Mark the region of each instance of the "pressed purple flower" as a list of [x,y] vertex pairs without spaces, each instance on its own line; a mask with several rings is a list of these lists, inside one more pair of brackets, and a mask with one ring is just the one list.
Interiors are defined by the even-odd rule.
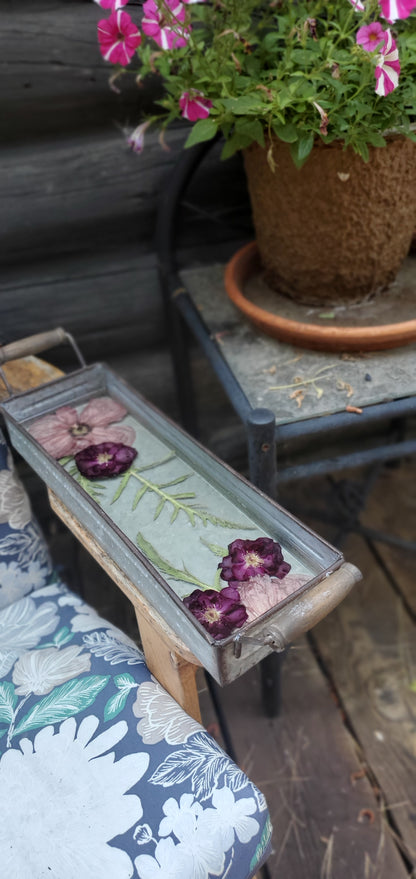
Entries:
[[227,586],[219,592],[210,588],[204,591],[197,589],[183,599],[184,603],[188,608],[214,639],[218,640],[227,637],[235,628],[239,628],[247,621],[247,613],[245,608],[241,603],[238,588]]
[[137,451],[133,448],[120,443],[106,442],[95,445],[91,445],[80,451],[75,455],[75,462],[81,474],[91,480],[97,479],[114,477],[123,473],[129,468],[137,455]]
[[237,539],[227,546],[229,554],[222,559],[218,566],[221,570],[221,578],[227,581],[244,581],[259,574],[265,574],[283,579],[290,570],[290,565],[284,561],[280,544],[270,538],[261,537],[254,540]]

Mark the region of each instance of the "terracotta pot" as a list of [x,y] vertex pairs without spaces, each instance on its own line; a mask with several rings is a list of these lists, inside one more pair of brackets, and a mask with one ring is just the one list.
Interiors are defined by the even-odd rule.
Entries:
[[267,151],[255,143],[243,152],[258,247],[267,282],[272,287],[296,300],[310,305],[349,304],[358,302],[383,290],[393,281],[404,258],[408,253],[416,225],[416,144],[403,137],[391,137],[385,148],[370,148],[370,160],[367,164],[349,148],[344,150],[339,142],[329,144],[317,143],[305,164],[299,171],[290,157],[290,146],[275,138],[273,142],[273,153],[276,169],[272,172],[267,161]]

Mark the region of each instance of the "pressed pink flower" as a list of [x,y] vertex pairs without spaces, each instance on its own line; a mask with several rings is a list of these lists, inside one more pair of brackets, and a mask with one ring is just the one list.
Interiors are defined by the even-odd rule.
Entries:
[[31,435],[56,459],[72,455],[91,445],[96,445],[102,442],[109,442],[122,443],[130,447],[135,440],[135,430],[129,426],[114,426],[114,422],[118,422],[127,414],[127,410],[119,403],[108,397],[92,398],[80,413],[70,406],[61,407],[53,414],[44,416],[36,420],[29,428]]
[[375,90],[378,95],[385,96],[393,91],[398,85],[400,70],[400,65],[397,47],[395,42],[392,37],[390,30],[386,30],[386,42],[381,53],[377,57],[377,65],[375,69],[376,82],[376,86]]
[[262,537],[253,540],[235,539],[228,547],[229,555],[223,558],[217,567],[221,569],[221,578],[227,581],[245,581],[258,574],[266,574],[282,579],[290,570],[290,565],[284,561],[280,545],[270,538]]
[[309,579],[307,575],[288,574],[282,581],[265,575],[257,575],[244,582],[233,583],[229,584],[238,587],[240,599],[247,612],[247,622],[251,622],[264,613],[274,607],[286,598],[302,587]]
[[182,117],[193,122],[199,119],[203,119],[209,116],[212,105],[212,101],[204,97],[202,93],[196,90],[192,90],[189,92],[183,92],[179,100],[179,105]]
[[100,46],[100,50],[105,60],[115,64],[128,65],[136,49],[141,44],[141,35],[129,14],[119,9],[111,13],[108,19],[103,19],[98,22],[98,38]]
[[91,480],[113,477],[121,474],[128,470],[134,460],[137,456],[137,451],[133,448],[120,443],[108,442],[104,442],[94,445],[90,445],[75,454],[75,462],[77,467],[81,474]]
[[247,619],[247,612],[241,603],[238,588],[227,586],[219,592],[210,588],[204,591],[197,589],[183,599],[184,603],[188,608],[214,639],[218,640],[227,637],[236,628],[240,628]]
[[383,16],[390,22],[393,22],[399,19],[407,18],[416,7],[416,0],[379,0]]
[[190,25],[183,27],[186,16],[186,12],[184,4],[178,0],[147,0],[143,5],[144,16],[142,20],[142,29],[145,34],[150,37],[163,49],[180,48],[186,46],[191,29]]
[[379,22],[373,22],[370,24],[359,28],[356,35],[356,42],[362,46],[366,51],[370,52],[375,50],[382,43],[384,44],[386,39],[387,33]]
[[141,153],[144,147],[144,138],[145,132],[150,125],[150,121],[145,121],[145,122],[136,127],[132,133],[128,136],[127,141],[128,144],[134,152]]

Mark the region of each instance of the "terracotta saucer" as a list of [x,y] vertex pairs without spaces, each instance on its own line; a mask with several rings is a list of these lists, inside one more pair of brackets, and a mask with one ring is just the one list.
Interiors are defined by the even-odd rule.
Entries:
[[306,348],[330,351],[362,351],[379,350],[403,346],[416,340],[416,319],[401,319],[415,312],[416,260],[414,256],[406,259],[396,281],[384,292],[364,303],[346,307],[311,307],[299,304],[270,289],[263,280],[258,250],[255,242],[251,242],[238,250],[227,265],[224,278],[227,294],[234,304],[255,326],[274,338]]

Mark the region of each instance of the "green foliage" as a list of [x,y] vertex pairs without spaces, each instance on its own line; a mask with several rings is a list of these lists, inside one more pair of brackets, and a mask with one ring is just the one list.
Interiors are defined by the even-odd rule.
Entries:
[[[398,88],[382,98],[375,93],[375,70],[378,52],[365,50],[355,41],[358,28],[377,20],[385,30],[389,25],[381,16],[378,0],[365,0],[363,12],[357,12],[348,0],[249,0],[224,0],[220,3],[187,3],[185,27],[192,26],[186,47],[158,52],[154,41],[144,35],[137,52],[140,62],[140,79],[158,73],[167,86],[158,123],[164,126],[182,115],[178,100],[184,92],[199,93],[212,103],[208,119],[200,119],[191,127],[186,146],[212,139],[219,131],[226,140],[222,155],[224,159],[255,142],[263,145],[272,134],[291,144],[292,158],[299,167],[307,158],[317,138],[328,143],[336,139],[351,147],[367,160],[369,145],[384,146],[383,132],[393,129],[413,138],[411,127],[416,121],[416,14],[389,26],[398,46],[401,68]],[[164,0],[157,0],[162,10]]]
[[206,527],[209,522],[215,525],[238,530],[247,527],[239,523],[228,521],[207,510],[203,509],[195,503],[195,492],[189,489],[183,492],[172,492],[167,490],[185,482],[191,477],[192,473],[182,474],[167,481],[157,482],[144,476],[144,472],[157,468],[173,460],[175,454],[171,454],[165,458],[139,468],[130,468],[123,476],[112,499],[111,503],[116,503],[131,480],[138,482],[140,486],[135,495],[132,505],[132,510],[136,509],[138,505],[147,492],[153,493],[157,497],[158,501],[153,517],[155,521],[166,507],[170,510],[170,524],[174,523],[180,513],[185,515],[194,528],[198,520]]
[[145,539],[143,535],[139,532],[136,537],[136,541],[139,548],[158,570],[166,576],[179,581],[190,584],[194,588],[200,587],[203,591],[209,588],[215,588],[202,581],[185,567],[179,569],[174,566],[166,559],[160,555],[156,548]]

